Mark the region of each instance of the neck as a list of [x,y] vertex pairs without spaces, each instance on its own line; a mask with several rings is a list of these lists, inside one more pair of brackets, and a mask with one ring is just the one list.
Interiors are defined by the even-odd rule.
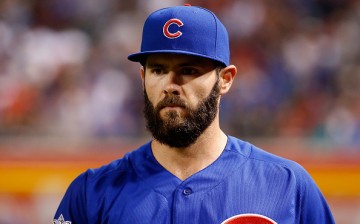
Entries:
[[205,168],[214,162],[220,155],[224,149],[226,145],[227,141],[227,136],[223,133],[219,127],[214,127],[213,128],[211,124],[204,132],[196,141],[195,143],[188,147],[184,148],[175,148],[162,144],[155,139],[152,143],[152,149],[154,156],[159,163],[166,169],[171,173],[180,179],[184,180],[195,173]]

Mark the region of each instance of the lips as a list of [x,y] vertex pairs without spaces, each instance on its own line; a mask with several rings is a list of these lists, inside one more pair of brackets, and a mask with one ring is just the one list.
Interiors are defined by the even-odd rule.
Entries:
[[166,104],[168,105],[163,105],[162,108],[169,107],[185,107],[183,105],[175,104]]

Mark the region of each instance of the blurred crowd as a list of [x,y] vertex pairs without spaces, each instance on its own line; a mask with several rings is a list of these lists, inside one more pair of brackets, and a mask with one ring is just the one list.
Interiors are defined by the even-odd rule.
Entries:
[[229,94],[222,98],[221,111],[222,128],[230,134],[240,137],[303,137],[316,141],[349,148],[359,148],[360,138],[360,2],[356,0],[227,0],[215,1],[191,0],[186,2],[181,0],[136,0],[130,1],[108,0],[27,0],[1,0],[0,5],[0,136],[42,136],[81,139],[123,137],[135,138],[147,135],[142,115],[143,95],[139,73],[140,65],[127,61],[127,55],[139,51],[143,22],[150,12],[162,7],[187,3],[208,8],[216,13],[228,29],[231,45],[231,62],[238,67],[239,73]]

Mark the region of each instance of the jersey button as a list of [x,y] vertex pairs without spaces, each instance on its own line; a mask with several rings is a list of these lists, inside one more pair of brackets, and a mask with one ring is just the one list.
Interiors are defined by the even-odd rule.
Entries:
[[190,188],[186,188],[183,190],[183,194],[186,196],[187,196],[191,194],[192,194],[192,190]]

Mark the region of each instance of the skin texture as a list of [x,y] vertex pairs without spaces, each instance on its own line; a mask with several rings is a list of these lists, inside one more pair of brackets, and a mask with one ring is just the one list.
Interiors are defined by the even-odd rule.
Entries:
[[[171,173],[182,180],[203,169],[211,164],[219,157],[225,146],[228,138],[220,128],[219,121],[219,111],[218,109],[221,97],[228,92],[232,84],[237,71],[235,66],[231,65],[224,68],[217,72],[215,63],[211,60],[194,56],[175,54],[153,54],[148,57],[144,66],[140,71],[146,96],[154,108],[158,108],[159,117],[168,125],[182,125],[187,119],[190,110],[196,110],[203,101],[207,99],[217,84],[218,96],[214,105],[216,107],[214,116],[207,126],[190,145],[182,146],[172,146],[161,141],[155,138],[152,142],[152,151],[155,157],[160,164]],[[167,97],[179,99],[172,101],[163,101]]]

